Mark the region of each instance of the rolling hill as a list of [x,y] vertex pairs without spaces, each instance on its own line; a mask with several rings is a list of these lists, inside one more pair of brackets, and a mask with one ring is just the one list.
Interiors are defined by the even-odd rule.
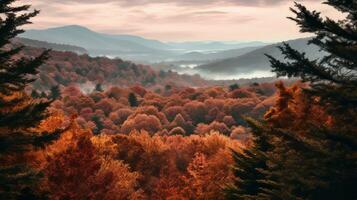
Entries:
[[28,39],[26,38],[15,38],[15,39],[11,41],[14,43],[18,43],[23,45],[26,46],[38,48],[51,49],[56,51],[67,52],[65,51],[72,52],[79,54],[88,54],[88,51],[85,49],[81,47],[70,45],[58,44],[41,41]]
[[220,51],[250,47],[261,46],[268,45],[265,43],[256,41],[250,42],[232,42],[212,41],[195,41],[193,42],[169,42],[168,44],[173,47],[177,49],[183,49],[187,51],[195,51],[199,50],[212,51]]
[[55,43],[63,44],[80,46],[89,50],[89,51],[96,50],[114,50],[126,52],[143,52],[152,51],[153,49],[128,40],[121,39],[121,38],[103,34],[97,33],[88,29],[84,27],[75,25],[70,25],[72,26],[67,26],[42,30],[29,30],[22,34],[21,37]]
[[[202,52],[201,59],[221,59],[233,56],[237,56],[241,54],[231,49],[249,48],[255,46],[260,46],[265,45],[265,43],[259,42],[224,42],[214,41],[208,42],[204,41],[190,42],[163,42],[132,35],[119,35],[99,33],[82,26],[74,25],[67,26],[38,30],[28,30],[24,33],[20,35],[20,37],[29,39],[42,41],[52,43],[76,46],[83,47],[88,51],[89,55],[96,56],[100,56],[119,57],[123,59],[136,61],[139,62],[155,62],[167,60],[173,60],[190,58],[189,52]],[[222,51],[232,50],[231,52],[224,52]],[[228,54],[229,56],[223,55]],[[214,53],[219,52],[219,54]]]
[[[283,44],[278,42],[277,44],[269,45],[263,47],[252,51],[240,56],[221,60],[216,62],[211,63],[202,65],[197,67],[196,70],[207,73],[222,74],[243,73],[247,73],[255,71],[270,71],[270,64],[267,58],[264,54],[268,54],[273,56],[281,60],[285,59],[277,47]],[[309,58],[313,59],[321,56],[322,52],[320,52],[317,46],[311,45],[306,44],[310,38],[303,38],[301,39],[291,40],[286,42],[294,48],[302,52],[306,52]]]
[[245,47],[237,49],[226,50],[212,53],[206,53],[196,52],[196,51],[184,54],[177,57],[176,58],[177,60],[194,61],[212,61],[230,58],[239,56],[255,50],[259,48],[261,48],[261,46],[256,46],[252,47]]

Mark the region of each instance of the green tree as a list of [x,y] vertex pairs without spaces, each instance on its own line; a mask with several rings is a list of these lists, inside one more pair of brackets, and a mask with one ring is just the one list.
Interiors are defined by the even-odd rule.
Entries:
[[92,118],[92,120],[95,124],[96,126],[94,130],[93,131],[94,134],[96,135],[100,134],[103,129],[104,129],[104,125],[103,122],[99,116],[95,115]]
[[59,85],[58,85],[51,87],[50,91],[50,95],[49,97],[53,100],[57,99],[61,97],[61,91]]
[[33,89],[31,93],[31,97],[35,99],[40,98],[40,93],[37,91],[39,90]]
[[99,92],[103,92],[103,90],[104,92],[103,87],[101,83],[97,83],[95,87],[95,91]]
[[29,95],[25,93],[25,87],[35,80],[34,76],[38,73],[37,69],[48,57],[48,50],[37,57],[33,58],[26,58],[18,56],[23,47],[13,47],[9,41],[24,31],[18,27],[30,23],[29,19],[37,15],[39,11],[28,11],[30,5],[13,6],[14,0],[2,0],[0,3],[0,199],[29,199],[33,198],[32,190],[35,189],[39,177],[39,173],[28,166],[26,162],[16,158],[33,149],[42,147],[59,136],[60,132],[53,133],[40,133],[31,129],[47,116],[46,109],[51,102],[47,101],[39,101],[32,99]]
[[259,194],[263,192],[261,188],[272,188],[272,185],[264,182],[266,178],[264,171],[268,169],[267,163],[268,159],[265,153],[271,149],[271,145],[268,141],[268,136],[264,134],[264,128],[261,123],[249,118],[245,120],[250,124],[253,129],[254,146],[252,148],[244,149],[242,153],[233,151],[233,156],[235,163],[233,167],[233,171],[235,178],[233,183],[229,185],[225,188],[225,195],[226,199],[233,200],[252,200],[256,199]]
[[231,85],[230,84],[229,89],[231,91],[233,91],[240,88],[240,86],[236,83],[235,83]]
[[137,107],[138,105],[138,103],[136,95],[134,93],[130,93],[128,97],[128,101],[129,101],[131,107]]
[[300,130],[296,130],[289,127],[283,127],[279,130],[275,130],[275,135],[281,140],[274,153],[281,154],[277,164],[284,165],[279,172],[272,171],[270,176],[276,176],[280,174],[285,186],[284,190],[288,190],[298,198],[307,199],[357,199],[357,194],[354,190],[357,180],[356,152],[357,146],[357,112],[356,108],[357,100],[357,0],[328,0],[323,3],[331,6],[347,16],[344,20],[335,21],[329,18],[323,19],[318,11],[310,11],[302,5],[297,3],[291,10],[297,17],[288,17],[297,23],[302,32],[312,33],[316,35],[309,43],[318,46],[326,55],[316,60],[309,60],[304,53],[297,51],[287,44],[282,45],[280,49],[288,61],[282,62],[268,55],[274,72],[279,76],[297,77],[310,84],[310,88],[305,90],[306,94],[313,100],[322,106],[334,119],[334,126],[328,126],[321,124],[317,126],[306,123],[306,127],[303,127],[304,135],[299,134]]
[[[318,11],[310,11],[302,5],[297,3],[291,10],[297,17],[289,18],[298,24],[302,32],[315,34],[310,43],[318,46],[326,53],[321,59],[309,60],[304,53],[297,51],[287,44],[283,44],[280,48],[287,61],[281,61],[271,56],[267,55],[270,60],[273,70],[279,76],[297,77],[309,84],[309,88],[304,89],[304,93],[310,101],[305,110],[310,115],[314,114],[314,110],[309,110],[313,105],[321,106],[324,110],[333,120],[331,125],[310,121],[310,116],[306,116],[303,123],[299,126],[290,126],[298,121],[293,118],[285,118],[286,125],[277,125],[269,123],[261,127],[260,135],[266,135],[267,142],[272,146],[270,150],[259,149],[257,143],[250,151],[259,151],[254,155],[264,155],[266,169],[260,170],[259,166],[250,164],[253,162],[252,158],[245,159],[244,154],[235,154],[236,160],[236,168],[241,168],[249,173],[236,173],[235,193],[237,199],[276,199],[298,199],[315,200],[322,199],[329,200],[339,199],[350,200],[357,199],[355,188],[357,184],[357,126],[357,70],[357,0],[328,0],[323,3],[335,8],[347,17],[343,20],[335,21],[329,18],[323,19]],[[250,172],[256,170],[263,176],[251,176]],[[245,187],[245,183],[253,184],[255,190]],[[256,129],[253,134],[257,134]]]

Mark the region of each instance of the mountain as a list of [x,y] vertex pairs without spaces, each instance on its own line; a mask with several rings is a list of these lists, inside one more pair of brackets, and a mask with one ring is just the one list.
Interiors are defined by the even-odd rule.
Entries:
[[118,38],[111,37],[103,34],[97,33],[86,28],[81,26],[71,25],[57,28],[53,28],[42,30],[29,30],[22,34],[21,37],[49,42],[80,46],[89,50],[97,50],[101,49],[106,50],[118,50],[126,52],[131,51],[137,51],[141,52],[151,50],[150,48],[144,46],[130,41],[122,40]]
[[[265,54],[271,55],[281,60],[284,60],[284,56],[283,56],[278,48],[283,43],[276,43],[278,44],[268,45],[263,47],[252,51],[240,56],[221,60],[216,62],[211,63],[202,65],[194,69],[205,73],[224,74],[230,75],[233,73],[250,73],[256,71],[270,71],[270,64]],[[291,40],[286,42],[299,51],[306,52],[306,54],[309,58],[314,59],[321,57],[323,53],[319,51],[318,47],[314,45],[309,45],[307,44],[310,38],[300,38],[302,39]]]
[[180,49],[188,51],[218,51],[236,49],[248,47],[261,46],[267,45],[266,43],[260,42],[222,42],[216,41],[206,42],[198,41],[196,42],[183,42],[179,43],[169,42],[168,44],[173,47],[177,49]]
[[227,50],[217,52],[213,53],[203,53],[195,51],[184,54],[177,57],[176,58],[177,60],[194,61],[212,61],[230,58],[235,57],[246,54],[246,53],[250,52],[259,48],[261,48],[261,46],[256,46],[252,47],[245,47],[237,49]]
[[22,37],[30,39],[62,44],[79,46],[87,49],[90,55],[98,56],[99,55],[106,55],[115,57],[117,56],[126,59],[131,59],[138,60],[142,57],[151,57],[155,60],[155,55],[161,55],[165,56],[169,53],[155,48],[156,45],[159,49],[160,48],[166,45],[158,41],[151,40],[147,40],[143,38],[133,36],[121,35],[111,35],[98,33],[84,27],[75,25],[67,26],[42,30],[28,30],[20,36]]
[[[119,35],[99,33],[82,26],[75,25],[71,25],[67,26],[38,30],[28,30],[24,33],[20,35],[20,37],[52,43],[76,46],[84,48],[88,51],[89,55],[96,56],[121,57],[119,58],[141,62],[158,62],[168,60],[175,60],[182,55],[184,59],[187,52],[199,52],[205,54],[213,54],[221,51],[266,45],[265,43],[259,42],[220,42],[216,41],[206,42],[202,41],[194,42],[163,42],[132,35]],[[206,59],[212,56],[219,59],[226,58],[228,56],[220,55],[202,55],[201,58]],[[237,56],[241,53],[235,54],[232,52],[231,56]]]
[[[66,52],[52,50],[49,59],[39,69],[39,78],[33,83],[33,87],[42,91],[47,91],[52,87],[57,85],[61,86],[80,85],[84,90],[93,89],[96,83],[100,83],[104,86],[113,86],[128,87],[140,84],[146,88],[154,90],[157,89],[162,89],[167,85],[174,85],[178,87],[203,87],[215,83],[215,82],[202,79],[199,75],[192,76],[188,75],[181,75],[175,72],[154,71],[150,66],[146,65],[137,64],[119,59],[112,59],[105,57],[92,57],[86,54],[82,55],[67,51]],[[25,57],[34,57],[40,55],[43,51],[42,49],[26,46],[22,52]]]
[[52,50],[66,52],[66,51],[71,52],[73,52],[79,54],[88,54],[88,51],[85,49],[81,47],[70,45],[58,44],[45,42],[43,41],[33,40],[25,38],[16,38],[11,41],[16,44],[18,43],[23,45],[26,46],[38,48],[50,49]]
[[149,47],[157,49],[172,49],[173,47],[167,44],[157,40],[147,39],[142,37],[130,35],[109,35],[108,33],[107,37],[120,40],[133,42],[139,44]]

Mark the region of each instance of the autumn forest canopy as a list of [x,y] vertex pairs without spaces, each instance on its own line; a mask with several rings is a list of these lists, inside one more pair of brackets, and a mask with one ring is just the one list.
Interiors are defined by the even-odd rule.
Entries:
[[[296,3],[290,9],[292,16],[288,19],[297,25],[301,33],[309,33],[312,37],[263,46],[259,43],[241,45],[217,43],[163,43],[138,37],[97,34],[81,27],[73,26],[43,31],[24,31],[24,25],[29,26],[40,12],[31,6],[31,1],[11,0],[0,0],[0,199],[16,200],[174,200],[357,200],[357,50],[357,0],[326,0],[322,2],[341,14],[344,19],[336,19],[323,16],[319,11],[310,10],[301,3]],[[275,77],[249,77],[233,80],[212,80],[201,74],[191,74],[192,70],[199,73],[206,70],[224,76],[221,71],[252,73],[266,68],[266,62]],[[199,47],[209,49],[210,53],[194,52],[180,54],[169,48],[192,50]],[[216,52],[217,45],[224,50]],[[114,52],[119,55],[114,58],[110,55]],[[183,64],[190,67],[183,68],[177,67]],[[155,64],[151,60],[161,60]],[[80,46],[89,37],[93,43],[88,40]]]

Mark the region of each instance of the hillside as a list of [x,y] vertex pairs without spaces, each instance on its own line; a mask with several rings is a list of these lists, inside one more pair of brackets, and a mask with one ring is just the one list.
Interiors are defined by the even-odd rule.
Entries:
[[144,52],[152,50],[152,49],[136,43],[129,41],[107,36],[103,34],[97,33],[88,29],[84,27],[78,26],[68,26],[56,28],[52,28],[44,30],[29,30],[22,34],[21,36],[26,38],[35,39],[48,42],[65,44],[81,46],[91,51],[96,50],[113,50],[127,52],[133,51]]
[[248,47],[263,46],[267,44],[265,43],[256,41],[250,42],[232,42],[212,41],[196,41],[192,42],[169,42],[168,44],[173,47],[177,49],[183,49],[187,51],[203,50],[210,51],[221,51],[235,49],[244,48]]
[[158,59],[155,57],[167,56],[168,52],[156,49],[154,43],[161,43],[150,40],[146,41],[145,39],[137,37],[121,36],[120,35],[116,36],[99,33],[92,31],[89,29],[81,26],[71,25],[72,26],[67,26],[42,30],[27,30],[25,33],[21,34],[21,37],[55,43],[80,46],[88,50],[89,54],[94,56],[105,55],[115,57],[120,57],[126,59],[143,60]]
[[[198,87],[206,86],[210,84],[210,82],[203,79],[199,76],[180,75],[174,72],[155,71],[150,66],[135,64],[129,61],[124,61],[120,59],[111,59],[104,57],[93,57],[86,55],[79,55],[75,53],[69,52],[52,51],[50,54],[50,58],[45,64],[40,67],[39,79],[34,83],[34,87],[43,91],[45,91],[56,85],[68,86],[73,84],[80,85],[87,88],[94,88],[95,85],[99,83],[105,87],[109,87],[113,85],[117,86],[126,87],[134,85],[142,85],[152,90],[163,90],[167,84],[173,87],[189,87],[187,86]],[[29,47],[26,47],[23,52],[25,56],[34,56],[39,55],[42,50],[37,48]]]
[[71,45],[59,44],[52,43],[41,41],[28,39],[26,38],[16,38],[11,42],[18,43],[19,43],[25,46],[33,47],[38,48],[51,49],[57,51],[66,51],[73,52],[79,54],[87,54],[88,52],[87,50],[81,47]]
[[262,47],[260,46],[255,46],[251,47],[244,47],[237,49],[226,50],[212,53],[203,53],[195,51],[184,54],[177,57],[176,58],[177,60],[192,61],[212,61],[230,58],[240,56],[255,50]]
[[[58,85],[66,87],[67,86],[76,85],[83,88],[87,91],[93,90],[96,84],[100,84],[105,88],[114,86],[127,87],[138,85],[142,85],[147,89],[153,91],[160,92],[164,91],[166,87],[175,88],[195,87],[228,86],[233,84],[248,85],[254,83],[275,82],[276,78],[262,78],[227,80],[208,80],[204,79],[199,75],[180,74],[176,72],[169,70],[168,71],[154,68],[149,65],[136,64],[130,61],[126,61],[118,58],[112,59],[105,57],[93,57],[86,54],[80,55],[70,51],[58,51],[52,50],[48,61],[40,67],[39,79],[33,84],[34,88],[43,91],[49,91],[50,88]],[[75,46],[60,45],[24,39],[16,39],[14,45],[19,45],[21,41],[26,41],[20,44],[27,43],[26,47],[23,51],[21,55],[33,57],[39,55],[45,48],[75,50]],[[41,48],[32,47],[36,45]],[[80,47],[78,50],[82,50]]]
[[[200,59],[208,60],[215,59],[220,59],[242,55],[240,52],[246,52],[251,47],[266,45],[265,43],[259,42],[222,42],[216,41],[208,42],[204,41],[190,42],[163,42],[156,40],[149,39],[133,35],[129,35],[117,34],[119,35],[101,33],[93,31],[85,27],[74,25],[69,26],[66,26],[46,29],[42,30],[37,30],[31,29],[20,35],[21,37],[36,40],[59,44],[72,45],[82,47],[86,49],[91,56],[103,56],[118,57],[129,60],[144,62],[154,62],[168,60],[184,60],[193,58],[190,54],[186,55],[187,53],[194,52],[202,52]],[[242,51],[236,50],[243,48]],[[218,54],[212,53],[213,52],[218,52]]]
[[[270,71],[270,64],[268,60],[264,54],[268,54],[272,56],[281,60],[284,58],[280,51],[277,47],[283,44],[281,43],[265,46],[240,56],[226,59],[211,63],[199,66],[196,69],[203,72],[209,73],[222,74],[241,73],[247,73],[257,71]],[[304,51],[309,58],[318,58],[322,54],[316,46],[311,45],[307,45],[309,38],[304,38],[300,39],[292,40],[286,42],[294,48],[299,51]]]

